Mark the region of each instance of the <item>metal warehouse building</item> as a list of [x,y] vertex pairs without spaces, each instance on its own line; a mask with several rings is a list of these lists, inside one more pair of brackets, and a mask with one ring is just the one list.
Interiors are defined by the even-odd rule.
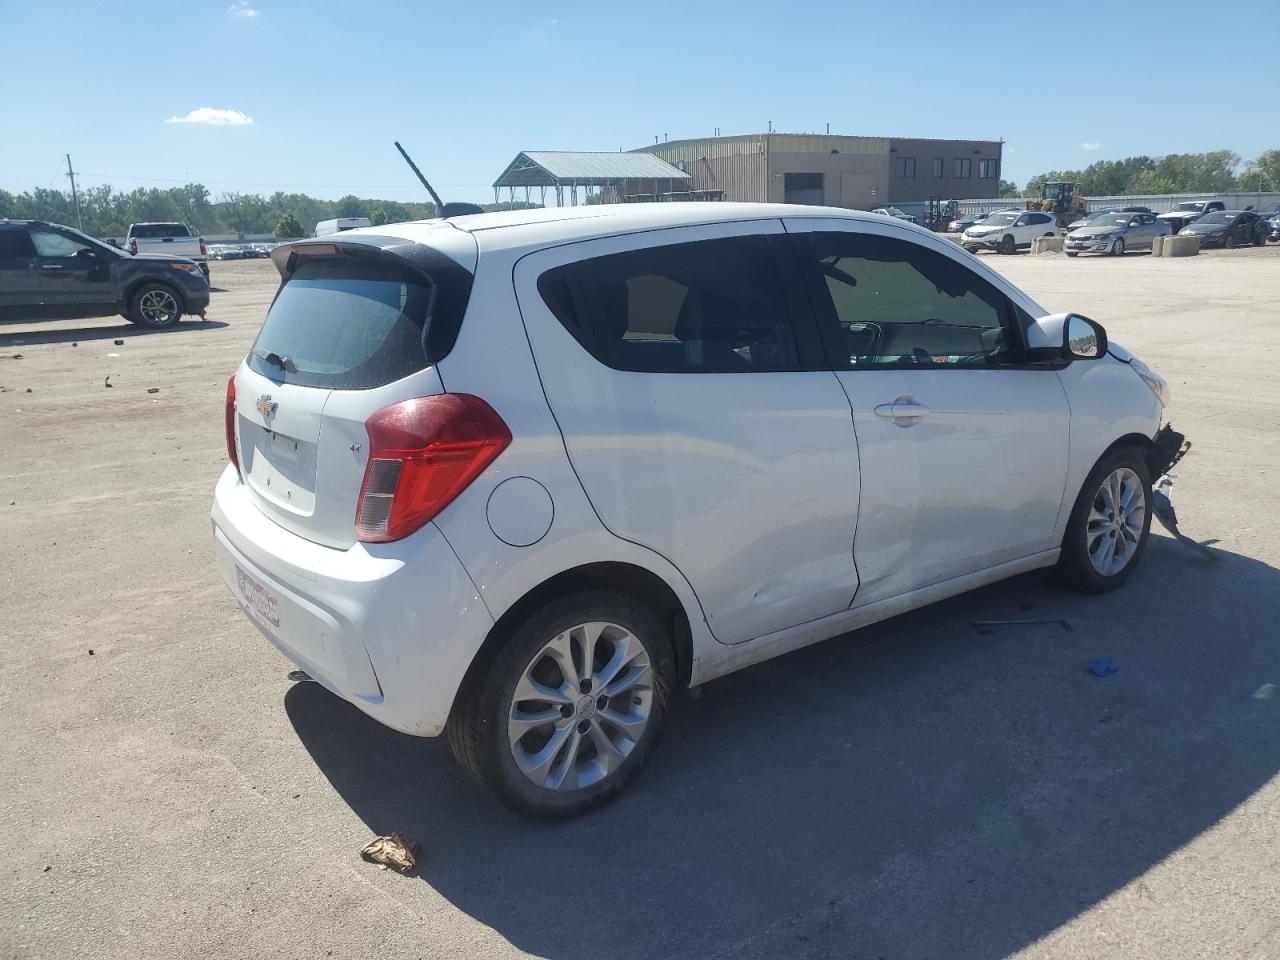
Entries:
[[652,154],[691,176],[692,190],[722,190],[725,200],[803,203],[865,209],[901,203],[922,203],[934,196],[944,199],[981,199],[998,197],[1003,141],[908,139],[812,134],[765,133],[663,142],[631,152]]

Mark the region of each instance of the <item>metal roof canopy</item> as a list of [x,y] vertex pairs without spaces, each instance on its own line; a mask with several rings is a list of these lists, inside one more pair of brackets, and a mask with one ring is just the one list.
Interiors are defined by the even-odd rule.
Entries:
[[690,175],[651,154],[598,152],[525,151],[520,153],[494,183],[494,187],[576,185],[598,185],[607,181],[654,179],[688,180]]
[[529,188],[538,188],[545,201],[545,188],[555,189],[558,204],[563,202],[562,188],[571,188],[573,204],[577,204],[577,187],[583,187],[588,197],[593,186],[598,191],[612,187],[620,197],[625,191],[624,187],[628,182],[645,181],[650,182],[650,192],[660,193],[658,184],[663,181],[667,191],[675,190],[691,179],[687,173],[653,155],[636,153],[545,151],[521,151],[493,184],[496,199],[501,188],[508,188],[513,200],[515,188],[522,187],[529,198]]

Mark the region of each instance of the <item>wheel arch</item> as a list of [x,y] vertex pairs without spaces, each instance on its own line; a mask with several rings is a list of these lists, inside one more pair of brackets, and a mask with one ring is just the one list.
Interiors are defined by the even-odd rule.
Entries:
[[466,688],[473,672],[485,668],[494,647],[503,643],[513,629],[540,607],[558,598],[579,590],[606,589],[625,593],[652,610],[668,628],[679,681],[687,686],[691,680],[693,660],[693,641],[688,612],[671,586],[657,574],[635,563],[612,560],[588,563],[560,571],[528,590],[498,617],[474,656],[461,686]]

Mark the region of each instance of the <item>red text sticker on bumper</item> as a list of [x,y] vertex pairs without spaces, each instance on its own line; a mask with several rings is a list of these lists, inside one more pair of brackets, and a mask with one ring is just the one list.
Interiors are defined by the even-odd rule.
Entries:
[[236,568],[238,590],[250,610],[267,623],[277,628],[280,626],[278,597],[242,570],[237,563]]

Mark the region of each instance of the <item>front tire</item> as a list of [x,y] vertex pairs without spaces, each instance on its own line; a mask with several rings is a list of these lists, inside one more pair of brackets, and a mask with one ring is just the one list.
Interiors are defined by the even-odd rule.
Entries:
[[1077,252],[1067,252],[1066,256],[1073,258],[1079,255]]
[[1125,252],[1125,244],[1123,238],[1117,238],[1113,243],[1110,252],[1111,256],[1123,256]]
[[127,318],[135,324],[152,329],[165,329],[176,325],[183,315],[183,305],[181,296],[175,289],[164,283],[154,282],[144,284],[137,289],[130,298]]
[[1124,446],[1103,457],[1086,479],[1069,518],[1057,567],[1059,575],[1068,585],[1085,592],[1100,593],[1115,589],[1126,581],[1138,564],[1149,537],[1152,497],[1149,470],[1139,449]]
[[670,635],[652,611],[625,594],[603,590],[582,590],[547,603],[482,652],[459,693],[446,733],[456,758],[471,777],[494,791],[505,806],[539,820],[577,817],[613,799],[644,767],[665,725],[675,670]]
[[1005,235],[1001,240],[999,244],[999,253],[1007,255],[1011,255],[1015,253],[1015,241],[1012,235]]

